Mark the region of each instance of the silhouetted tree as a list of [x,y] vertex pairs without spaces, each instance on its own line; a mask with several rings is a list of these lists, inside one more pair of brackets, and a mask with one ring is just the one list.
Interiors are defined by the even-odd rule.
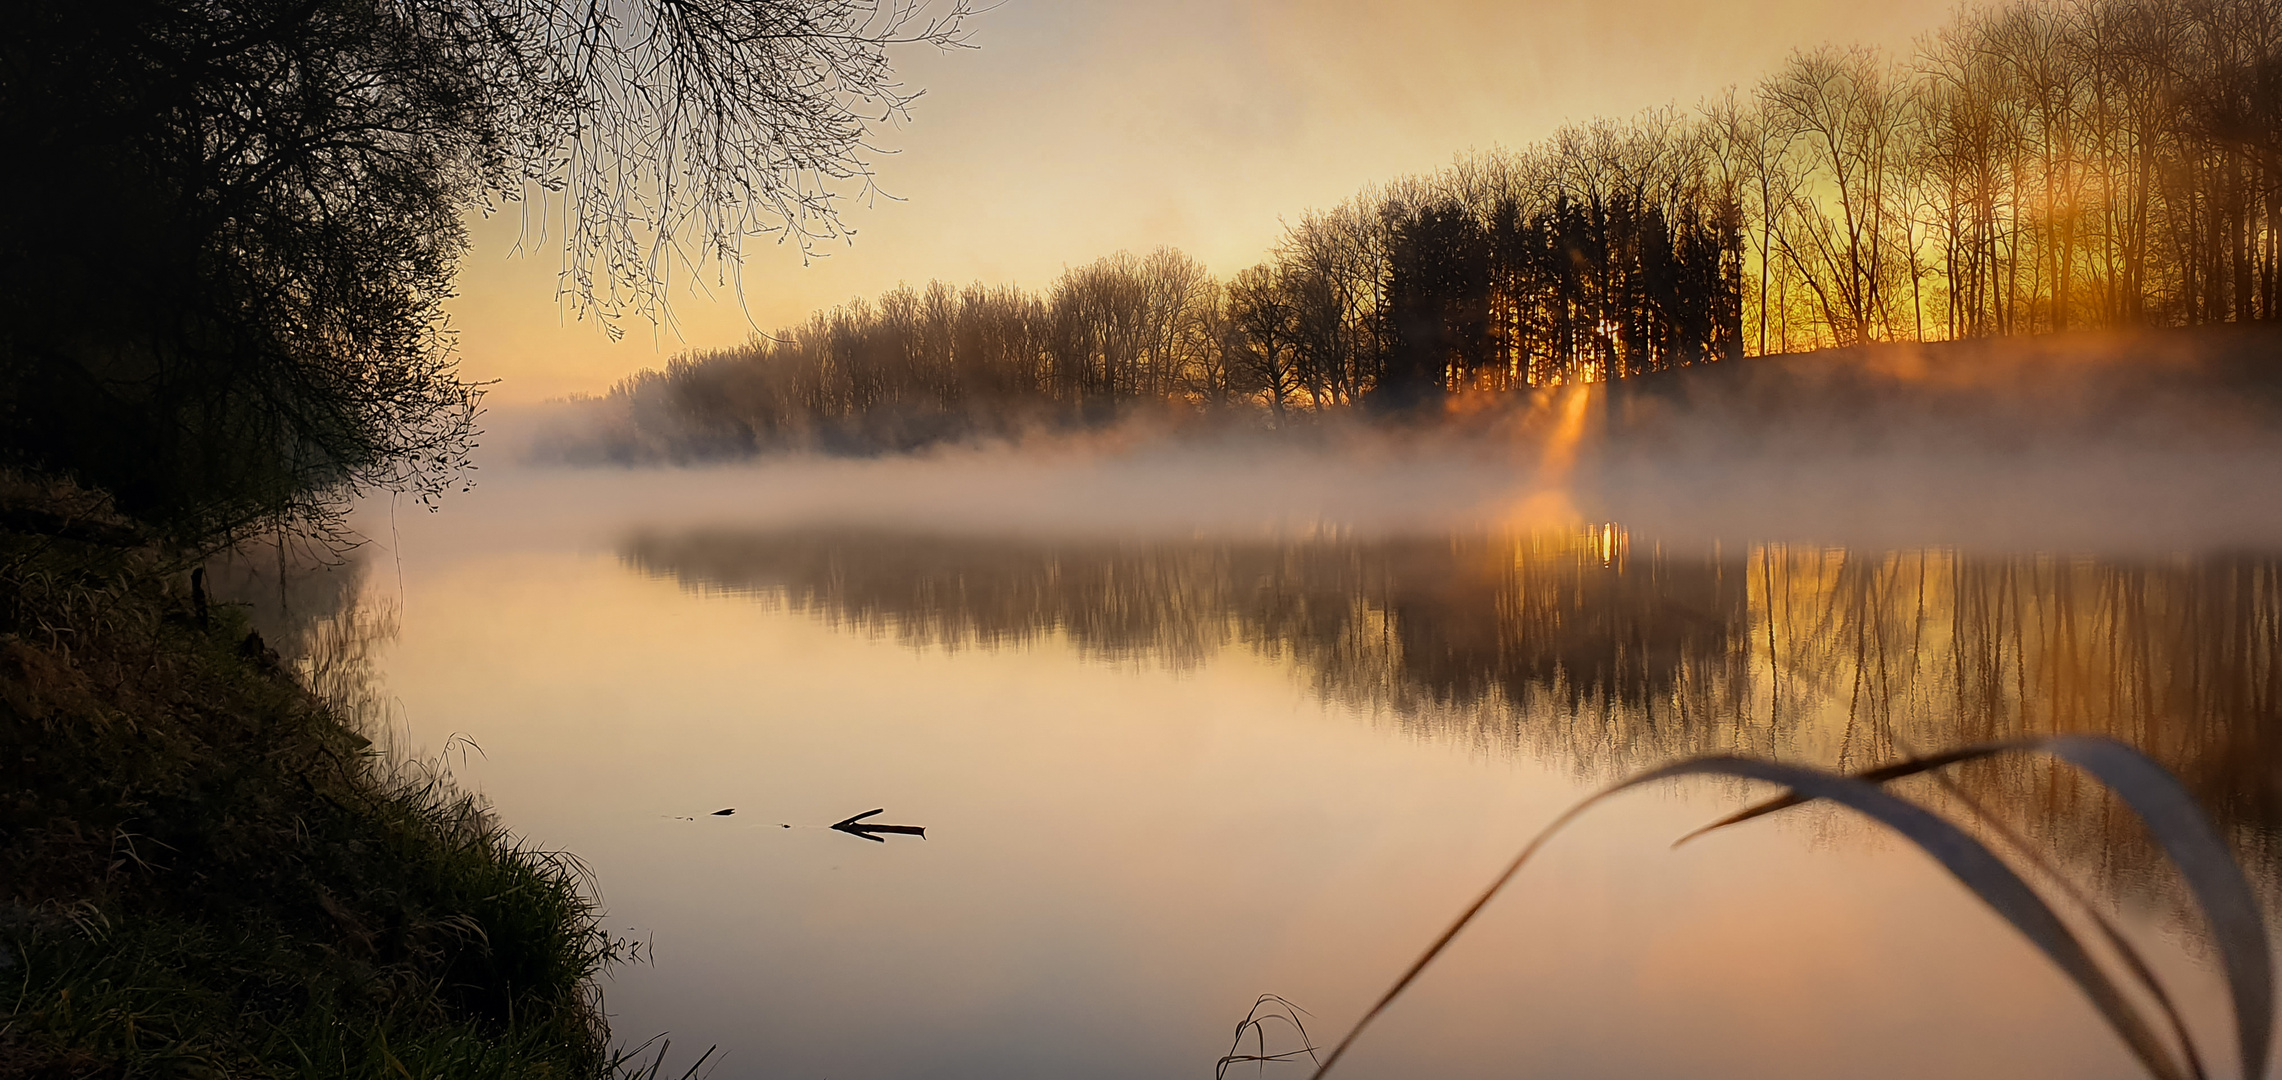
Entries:
[[934,20],[895,0],[646,0],[601,4],[540,0],[133,0],[120,4],[12,4],[0,43],[0,132],[16,163],[0,181],[0,462],[68,474],[113,491],[124,509],[195,539],[271,518],[321,518],[343,492],[380,483],[431,497],[455,483],[473,431],[479,390],[456,376],[440,303],[450,295],[467,213],[533,194],[558,221],[570,298],[607,322],[627,313],[655,316],[683,243],[699,261],[735,262],[743,236],[774,231],[808,240],[839,231],[832,188],[865,179],[864,132],[911,101],[887,67],[886,48],[903,41],[958,45],[968,11],[959,0]]
[[1234,384],[1239,390],[1264,402],[1277,422],[1282,424],[1291,405],[1306,386],[1299,306],[1288,278],[1273,264],[1262,264],[1239,273],[1230,281],[1228,293],[1228,320],[1234,331],[1226,346],[1235,351],[1232,362]]
[[1480,224],[1455,203],[1440,203],[1398,211],[1390,226],[1384,308],[1386,353],[1375,394],[1387,407],[1401,409],[1422,406],[1465,384],[1489,364],[1490,244]]

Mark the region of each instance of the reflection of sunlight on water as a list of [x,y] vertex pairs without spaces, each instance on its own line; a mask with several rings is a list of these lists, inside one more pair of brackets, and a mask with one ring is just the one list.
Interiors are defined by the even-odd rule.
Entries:
[[1604,566],[1612,565],[1616,560],[1622,546],[1627,542],[1628,538],[1614,523],[1603,525],[1598,533],[1598,548],[1601,561]]

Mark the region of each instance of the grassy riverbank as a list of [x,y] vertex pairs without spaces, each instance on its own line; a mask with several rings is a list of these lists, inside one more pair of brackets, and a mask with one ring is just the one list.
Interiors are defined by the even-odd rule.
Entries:
[[613,957],[574,862],[522,846],[436,772],[390,762],[297,682],[233,608],[200,612],[182,571],[89,496],[13,483],[0,490],[0,1032],[0,1077],[582,1077],[613,1071],[593,979]]

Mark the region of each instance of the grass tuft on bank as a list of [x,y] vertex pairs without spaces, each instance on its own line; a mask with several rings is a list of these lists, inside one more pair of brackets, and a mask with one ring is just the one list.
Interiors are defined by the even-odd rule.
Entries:
[[576,860],[521,844],[437,769],[393,762],[296,681],[237,609],[195,603],[184,565],[146,544],[98,498],[70,489],[0,479],[0,1077],[428,1077],[575,1078],[623,1071],[613,1060],[594,980],[617,957]]

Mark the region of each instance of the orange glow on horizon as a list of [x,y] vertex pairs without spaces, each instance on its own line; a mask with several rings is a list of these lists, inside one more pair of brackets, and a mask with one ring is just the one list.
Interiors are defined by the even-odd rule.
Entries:
[[804,320],[810,312],[928,279],[1046,288],[1062,270],[1117,251],[1178,247],[1224,278],[1266,257],[1287,222],[1382,183],[1441,167],[1465,150],[1529,144],[1567,123],[1693,103],[1754,82],[1794,49],[1829,42],[1899,48],[1941,22],[1954,0],[1909,0],[1868,10],[1831,0],[1556,0],[1520,5],[1464,0],[1211,3],[1181,0],[1143,6],[1074,0],[1064,4],[1000,5],[976,22],[976,50],[949,55],[905,51],[894,60],[910,87],[926,89],[910,124],[876,133],[878,186],[895,198],[847,207],[859,235],[806,264],[790,246],[752,239],[742,274],[680,274],[673,289],[675,327],[629,322],[619,342],[557,305],[556,237],[522,233],[515,211],[469,223],[472,243],[450,308],[468,378],[501,380],[492,399],[502,405],[594,391],[685,350],[723,348]]

